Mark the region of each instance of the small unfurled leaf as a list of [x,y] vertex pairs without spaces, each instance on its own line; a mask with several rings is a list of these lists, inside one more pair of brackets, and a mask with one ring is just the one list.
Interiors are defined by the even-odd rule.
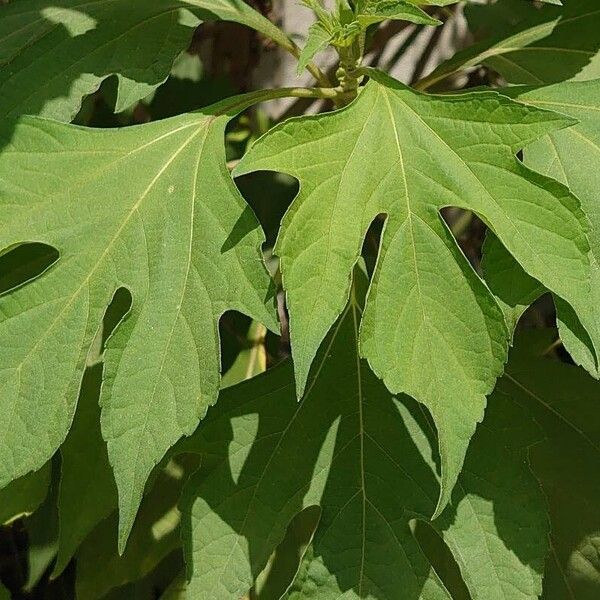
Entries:
[[201,20],[223,19],[247,25],[284,44],[290,43],[277,27],[242,0],[145,0],[141,2],[126,0],[94,0],[83,3],[78,0],[18,0],[0,8],[0,117],[12,117],[24,114],[37,114],[68,122],[78,113],[83,97],[97,90],[103,80],[114,74],[120,81],[115,110],[121,111],[146,96],[166,79],[176,56],[189,45],[194,31]]
[[564,6],[546,7],[538,11],[533,10],[530,18],[502,31],[484,39],[460,52],[438,67],[417,85],[422,89],[429,87],[458,71],[485,63],[501,74],[508,82],[518,84],[538,85],[570,80],[588,80],[600,77],[600,37],[597,33],[600,27],[600,14],[596,0],[570,0]]
[[459,249],[438,211],[444,206],[456,206],[478,213],[527,272],[579,312],[587,311],[590,297],[589,245],[586,236],[587,223],[576,198],[561,184],[528,170],[515,156],[517,151],[545,134],[573,123],[573,119],[519,104],[492,91],[440,96],[422,95],[385,76],[372,71],[373,79],[348,108],[329,114],[290,120],[274,128],[254,145],[235,170],[236,175],[262,169],[286,172],[300,180],[300,192],[284,219],[274,253],[279,255],[290,315],[290,332],[298,392],[302,396],[309,369],[320,343],[345,306],[351,290],[351,274],[371,222],[381,213],[387,215],[379,256],[361,327],[361,354],[393,393],[405,392],[427,406],[433,416],[440,438],[443,483],[439,509],[444,508],[457,477],[471,436],[483,415],[486,395],[492,390],[506,358],[508,334],[501,309]]
[[166,452],[182,435],[191,434],[217,395],[219,387],[219,344],[217,322],[226,309],[236,309],[277,330],[276,318],[270,297],[272,284],[262,261],[261,247],[264,237],[258,222],[237,191],[226,168],[223,136],[230,117],[248,104],[244,96],[195,113],[150,124],[118,130],[92,130],[29,117],[22,119],[0,156],[0,248],[9,248],[25,241],[37,240],[57,249],[61,258],[42,276],[0,298],[0,345],[8,350],[0,356],[0,487],[44,464],[64,440],[72,420],[86,358],[107,306],[118,289],[127,289],[133,301],[130,312],[107,343],[105,379],[102,390],[102,429],[117,482],[122,521],[121,547],[131,528],[148,474]]
[[[192,476],[186,487],[182,504],[185,548],[189,572],[188,597],[227,600],[243,596],[263,568],[294,516],[307,507],[320,506],[321,515],[312,546],[290,598],[397,600],[400,589],[404,600],[451,598],[412,536],[411,521],[430,517],[438,497],[437,456],[434,430],[422,408],[408,397],[395,399],[357,355],[359,308],[353,301],[320,351],[304,400],[296,402],[291,366],[284,365],[226,392],[193,437],[185,442],[218,462]],[[452,504],[434,524],[457,559],[474,599],[537,599],[541,590],[542,569],[547,549],[547,521],[542,494],[524,459],[527,446],[537,439],[537,432],[525,429],[522,410],[510,402],[501,400],[491,405],[489,414],[474,437],[470,453],[453,496]]]
[[525,407],[543,430],[544,440],[530,449],[530,464],[542,487],[549,504],[551,524],[551,549],[546,562],[543,599],[548,600],[596,600],[600,595],[600,515],[596,502],[600,496],[600,421],[598,407],[600,384],[588,376],[583,370],[540,356],[543,349],[550,347],[556,336],[555,332],[533,331],[518,337],[505,375],[499,383],[497,394],[504,394]]
[[325,27],[321,22],[316,22],[309,28],[308,37],[298,59],[297,72],[299,76],[315,55],[328,47],[333,38],[332,34]]

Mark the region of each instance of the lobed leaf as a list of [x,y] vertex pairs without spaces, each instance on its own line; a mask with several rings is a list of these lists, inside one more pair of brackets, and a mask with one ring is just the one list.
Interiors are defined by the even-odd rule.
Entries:
[[518,337],[506,374],[500,382],[496,394],[509,397],[527,409],[542,429],[544,440],[530,449],[530,464],[542,487],[549,504],[551,524],[551,550],[546,559],[543,600],[556,600],[573,597],[579,600],[594,600],[600,593],[600,517],[596,508],[596,500],[600,494],[600,479],[597,466],[600,458],[600,420],[598,416],[598,394],[600,385],[580,369],[540,356],[552,345],[554,338],[546,332],[533,331]]
[[237,22],[255,29],[281,44],[288,45],[290,41],[277,27],[242,0],[71,0],[20,0],[0,7],[0,86],[3,92],[0,98],[0,117],[14,117],[24,114],[37,114],[63,121],[71,121],[80,108],[82,99],[97,90],[105,78],[116,74],[119,83],[115,111],[120,112],[145,97],[166,79],[177,56],[188,47],[195,29],[201,21],[220,19]]
[[263,264],[260,247],[264,238],[256,219],[235,188],[225,165],[223,134],[230,117],[250,102],[249,98],[236,98],[203,111],[145,125],[117,130],[90,130],[36,118],[24,118],[17,126],[13,139],[4,137],[6,147],[0,156],[1,203],[0,248],[8,248],[33,239],[58,249],[61,258],[40,277],[0,298],[0,345],[11,350],[0,357],[0,487],[44,464],[61,444],[71,424],[86,358],[110,300],[118,289],[126,288],[132,296],[132,309],[107,344],[105,377],[102,393],[102,430],[117,483],[122,521],[120,543],[123,547],[137,510],[147,476],[164,454],[181,436],[192,433],[208,406],[216,401],[219,385],[219,356],[218,319],[228,308],[244,312],[275,330],[277,325],[273,307],[268,307],[272,284]]
[[509,83],[533,85],[540,85],[569,80],[587,80],[600,77],[600,39],[597,33],[600,26],[600,12],[596,0],[568,0],[563,7],[546,7],[540,11],[532,10],[531,17],[501,32],[491,36],[457,53],[417,84],[420,89],[426,89],[456,72],[485,63],[501,74]]
[[359,256],[366,231],[379,213],[387,216],[378,260],[361,327],[361,354],[393,393],[404,392],[425,404],[432,414],[439,434],[443,481],[438,513],[445,505],[463,462],[468,442],[483,414],[486,396],[492,389],[505,361],[508,334],[500,308],[459,249],[439,214],[441,207],[456,206],[477,212],[527,272],[570,304],[576,312],[586,312],[590,295],[587,224],[577,200],[565,187],[524,167],[515,157],[515,152],[543,135],[574,122],[556,114],[523,106],[491,91],[448,96],[429,96],[416,93],[395,81],[373,72],[373,79],[350,107],[335,113],[291,120],[274,128],[253,146],[233,173],[238,175],[257,170],[281,170],[301,180],[300,193],[284,218],[275,251],[279,255],[290,315],[290,328],[298,394],[302,396],[311,363],[322,340],[343,309],[350,293],[352,269]]
[[[359,307],[353,301],[322,349],[304,400],[296,403],[291,367],[286,364],[228,391],[187,444],[214,461],[206,471],[200,470],[185,487],[182,508],[189,581],[186,596],[228,600],[242,596],[251,586],[295,515],[309,506],[320,506],[321,516],[313,543],[289,599],[371,598],[381,600],[401,598],[451,598],[413,537],[410,526],[413,519],[427,519],[434,509],[438,492],[434,431],[418,405],[406,397],[394,399],[357,354]],[[543,496],[524,459],[527,446],[537,439],[537,431],[524,431],[522,410],[502,398],[496,403],[473,439],[473,445],[452,500],[452,504],[434,524],[456,557],[474,599],[538,599],[544,558],[547,551],[547,525]]]
[[[590,301],[580,307],[576,314],[558,298],[557,303],[559,326],[562,340],[577,364],[581,365],[593,375],[598,376],[595,350],[600,342],[600,323],[596,307],[600,304],[600,215],[597,199],[597,191],[600,184],[600,119],[598,107],[600,103],[600,79],[587,82],[569,82],[537,89],[517,88],[504,91],[526,104],[560,112],[579,121],[569,128],[551,133],[526,147],[524,151],[524,163],[536,171],[554,178],[568,186],[577,195],[591,223],[589,237],[591,244],[590,261],[592,268]],[[509,297],[516,286],[527,294],[529,303],[543,292],[544,288],[526,276],[518,266],[494,240],[486,250],[486,279],[495,278],[492,288],[495,294],[504,301],[510,303]],[[509,278],[504,280],[498,278],[498,265],[489,260],[492,255],[504,255],[503,271]]]

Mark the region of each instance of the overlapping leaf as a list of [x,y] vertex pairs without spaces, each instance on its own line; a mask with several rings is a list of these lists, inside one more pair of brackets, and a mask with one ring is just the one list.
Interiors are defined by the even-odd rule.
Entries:
[[0,491],[0,524],[5,524],[15,519],[31,514],[40,506],[47,496],[50,481],[51,467],[50,463],[46,463],[40,470],[26,475],[14,481],[8,486]]
[[[181,516],[177,506],[183,485],[193,470],[198,467],[198,456],[189,456],[170,461],[157,474],[141,504],[139,516],[134,525],[127,548],[121,557],[117,552],[117,536],[119,516],[116,511],[96,527],[79,548],[76,555],[76,595],[79,600],[98,600],[106,597],[109,591],[131,582],[135,582],[145,577],[171,554],[178,553],[177,571],[182,568],[180,525]],[[151,596],[142,596],[142,598],[154,597],[156,593],[155,589]],[[132,598],[125,593],[122,598]]]
[[361,330],[361,353],[392,392],[404,392],[427,405],[434,419],[440,438],[443,483],[440,509],[445,505],[461,466],[469,439],[483,415],[486,394],[491,391],[504,363],[508,335],[499,306],[465,259],[439,215],[439,208],[454,205],[477,212],[527,271],[578,311],[587,307],[590,296],[587,226],[577,201],[564,186],[528,170],[514,157],[516,151],[544,134],[573,123],[552,113],[527,107],[490,92],[438,97],[421,95],[382,75],[373,74],[378,80],[370,82],[350,107],[332,114],[292,120],[274,128],[253,147],[235,171],[280,170],[299,178],[302,190],[285,217],[275,251],[279,255],[288,300],[292,346],[298,391],[302,394],[314,353],[348,300],[352,271],[369,225],[380,212],[388,216]]
[[597,33],[600,27],[600,8],[595,0],[564,0],[564,6],[546,7],[538,11],[532,10],[532,15],[515,26],[497,33],[497,25],[493,35],[457,54],[441,65],[419,83],[420,88],[429,87],[453,73],[463,69],[484,63],[503,75],[510,83],[534,85],[546,84],[569,80],[589,80],[600,76],[600,37]]
[[[225,391],[216,409],[212,410],[194,437],[186,441],[214,462],[191,479],[184,492],[184,538],[190,579],[186,597],[230,600],[244,595],[281,539],[292,517],[308,506],[318,505],[322,513],[301,581],[290,598],[370,598],[380,600],[450,598],[411,533],[410,520],[429,517],[435,508],[438,490],[433,430],[419,406],[408,398],[394,399],[357,354],[359,308],[353,302],[322,350],[305,398],[297,404],[290,365],[281,366],[249,382]],[[452,550],[474,599],[536,599],[541,591],[541,572],[547,549],[544,499],[525,461],[525,449],[538,435],[525,427],[522,410],[504,399],[497,400],[474,438],[472,449],[454,493],[452,505],[434,525]]]
[[64,440],[72,420],[86,356],[109,302],[118,288],[127,288],[132,297],[132,310],[108,343],[102,400],[102,427],[119,490],[123,543],[131,526],[149,472],[178,437],[192,432],[210,404],[216,400],[219,384],[219,346],[217,322],[224,310],[237,309],[276,329],[274,311],[267,308],[270,284],[259,249],[264,238],[256,219],[235,188],[225,167],[223,136],[228,119],[247,102],[238,98],[204,111],[138,127],[116,130],[90,130],[36,118],[24,118],[0,156],[1,205],[0,248],[7,249],[24,242],[38,241],[56,248],[61,255],[57,263],[39,278],[1,298],[0,344],[7,350],[0,359],[0,487],[42,465]]
[[[600,302],[600,205],[597,199],[600,182],[600,79],[587,82],[570,82],[537,89],[516,88],[506,91],[528,105],[551,109],[577,119],[578,123],[562,131],[553,132],[530,145],[524,151],[524,160],[526,165],[567,185],[579,198],[592,226],[589,235],[591,246],[590,260],[592,267],[592,295],[589,302],[581,307],[577,314],[558,300],[557,305],[560,331],[563,341],[576,362],[595,375],[599,374],[593,348],[600,339],[600,319],[597,308]],[[485,259],[486,277],[495,293],[501,300],[514,307],[518,302],[512,295],[515,289],[521,289],[527,300],[517,310],[517,314],[545,290],[537,282],[527,277],[495,239],[487,245]],[[587,326],[582,328],[581,322]]]
[[575,599],[580,600],[594,600],[600,596],[600,517],[597,508],[597,500],[600,496],[600,479],[598,467],[600,459],[600,421],[598,407],[600,385],[580,369],[539,356],[552,345],[554,339],[545,332],[531,332],[517,339],[515,350],[511,354],[505,377],[499,382],[497,394],[505,395],[524,406],[532,415],[543,430],[543,442],[530,448],[530,465],[542,485],[544,494],[549,503],[551,524],[551,550],[546,561],[543,600]]
[[119,81],[116,110],[121,111],[145,96],[165,80],[177,55],[188,46],[195,28],[201,20],[223,19],[238,22],[253,28],[285,45],[290,42],[272,23],[241,0],[18,0],[0,8],[0,117],[38,114],[69,122],[79,109],[83,97],[95,91],[106,77],[117,74]]
[[66,439],[61,448],[61,477],[58,500],[59,522],[59,540],[57,560],[53,571],[55,576],[61,573],[69,562],[82,542],[98,523],[111,514],[117,506],[117,493],[105,443],[100,433],[100,408],[98,403],[102,378],[102,365],[97,365],[88,369],[84,375],[76,413],[72,426]]

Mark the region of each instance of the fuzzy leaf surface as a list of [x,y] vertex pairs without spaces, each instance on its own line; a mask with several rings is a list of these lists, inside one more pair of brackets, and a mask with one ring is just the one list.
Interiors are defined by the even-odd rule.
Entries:
[[175,441],[192,431],[217,396],[219,385],[219,343],[217,321],[228,308],[238,310],[276,330],[273,307],[267,308],[271,282],[263,264],[260,247],[264,238],[258,222],[233,185],[225,164],[223,135],[231,115],[246,105],[246,98],[238,98],[200,112],[141,126],[117,130],[91,130],[32,117],[23,118],[0,156],[1,248],[9,248],[26,241],[39,241],[59,250],[60,259],[40,277],[0,298],[0,345],[11,350],[0,358],[0,487],[42,465],[62,443],[71,424],[86,357],[109,302],[118,288],[126,288],[133,298],[131,310],[106,345],[106,367],[102,395],[102,429],[117,482],[122,520],[121,545],[132,525],[148,473]]
[[[283,537],[292,518],[308,506],[320,506],[321,517],[300,578],[289,598],[397,600],[402,589],[402,600],[450,598],[410,532],[410,520],[431,516],[438,494],[435,434],[421,407],[406,396],[396,400],[357,355],[359,309],[353,303],[323,347],[306,395],[300,403],[296,402],[292,370],[286,364],[226,392],[194,436],[186,442],[219,463],[193,477],[187,485],[182,502],[184,537],[190,579],[186,597],[219,600],[241,597]],[[513,423],[522,419],[519,408],[505,401],[492,406],[489,416],[474,437],[473,447],[453,496],[453,504],[434,525],[456,557],[475,599],[536,599],[541,591],[541,574],[546,550],[547,517],[539,486],[527,468],[524,452],[535,437],[529,438]]]
[[115,109],[120,112],[146,96],[166,79],[178,54],[186,49],[199,22],[218,19],[235,21],[253,28],[281,43],[286,43],[286,37],[268,20],[242,0],[18,0],[0,8],[0,117],[12,117],[24,114],[37,114],[69,122],[79,110],[83,97],[96,91],[105,78],[115,74],[120,82]]
[[426,405],[433,417],[439,434],[442,465],[442,495],[439,508],[443,508],[460,471],[468,443],[484,411],[486,395],[492,390],[506,357],[508,333],[500,307],[464,257],[438,212],[443,206],[456,206],[476,212],[502,241],[525,270],[577,310],[590,299],[589,245],[585,233],[587,224],[577,199],[562,185],[528,170],[514,157],[518,150],[547,133],[573,123],[570,119],[519,104],[490,91],[449,96],[429,96],[414,92],[393,80],[373,72],[373,79],[349,108],[325,115],[294,119],[275,127],[252,147],[235,172],[240,174],[258,170],[284,171],[300,180],[300,193],[285,216],[274,253],[279,255],[290,315],[290,330],[298,393],[302,396],[310,366],[318,347],[344,307],[350,293],[352,268],[358,259],[368,226],[380,213],[387,215],[379,256],[361,325],[361,354],[393,393],[404,392]]

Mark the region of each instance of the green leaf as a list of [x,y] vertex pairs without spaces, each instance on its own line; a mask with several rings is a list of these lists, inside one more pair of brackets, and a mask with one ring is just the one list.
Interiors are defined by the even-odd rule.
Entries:
[[368,3],[364,10],[358,13],[356,17],[359,23],[364,27],[387,20],[403,20],[419,24],[430,25],[440,25],[441,21],[430,16],[413,3],[395,0],[380,0],[376,2]]
[[[600,302],[600,213],[596,196],[600,185],[600,116],[598,108],[600,104],[600,80],[585,82],[569,82],[537,89],[519,88],[509,89],[504,92],[529,105],[561,112],[578,121],[575,125],[561,131],[552,132],[524,149],[524,163],[539,173],[552,177],[565,184],[577,195],[592,225],[589,235],[591,246],[592,284],[591,299],[578,310],[577,314],[558,300],[557,305],[559,325],[562,340],[575,361],[597,377],[598,371],[594,349],[600,342],[600,320],[597,309]],[[525,275],[519,265],[515,263],[497,243],[490,243],[486,253],[488,257],[484,259],[486,278],[497,296],[506,302],[516,286],[528,295],[527,300],[532,301],[545,290]],[[488,264],[496,260],[488,258],[490,254],[503,254],[505,258],[501,269],[510,281],[499,275],[498,264]],[[496,279],[492,284],[490,278]]]
[[309,29],[308,36],[305,45],[302,50],[298,59],[297,73],[299,76],[316,54],[326,49],[331,42],[333,38],[332,34],[324,27],[322,23],[316,21]]
[[192,431],[218,395],[220,358],[217,320],[228,308],[243,312],[276,330],[274,307],[266,305],[272,285],[262,261],[260,248],[264,238],[256,219],[235,188],[225,165],[223,132],[231,116],[257,97],[251,95],[168,120],[119,130],[91,130],[35,118],[23,118],[0,158],[1,199],[0,248],[9,248],[24,241],[38,240],[59,250],[60,260],[39,278],[1,298],[0,346],[12,349],[0,358],[2,396],[0,400],[0,487],[45,463],[63,441],[71,424],[86,357],[106,308],[117,289],[127,288],[132,297],[132,309],[107,344],[105,379],[102,392],[102,429],[117,482],[121,515],[121,549],[132,525],[148,474],[174,442]]
[[524,272],[512,256],[494,236],[488,232],[484,244],[482,251],[483,256],[481,266],[486,282],[503,310],[509,331],[514,332],[519,320],[528,307],[546,291],[542,285]]
[[58,489],[59,461],[57,456],[52,462],[51,467],[50,483],[47,496],[39,508],[25,520],[24,525],[28,535],[27,554],[27,578],[23,587],[26,592],[31,592],[39,582],[57,555],[59,530],[57,505]]
[[267,359],[266,353],[265,342],[266,331],[263,325],[259,323],[253,322],[250,327],[247,337],[247,343],[248,347],[240,351],[233,364],[222,377],[221,384],[222,388],[229,387],[259,374],[265,371]]
[[505,376],[499,383],[497,394],[507,395],[527,408],[543,430],[545,440],[530,449],[530,465],[540,481],[549,504],[551,523],[551,549],[546,563],[543,600],[596,600],[600,594],[600,514],[597,509],[597,500],[600,496],[600,474],[598,467],[600,456],[600,420],[598,410],[599,383],[592,379],[581,369],[539,356],[540,349],[549,347],[554,339],[553,332],[530,332],[518,339]]
[[240,23],[256,29],[282,45],[290,45],[289,40],[278,28],[242,0],[148,0],[133,3],[128,0],[93,0],[86,2],[79,0],[20,0],[0,7],[0,84],[3,91],[0,101],[0,117],[12,117],[24,114],[37,114],[69,122],[79,110],[83,97],[96,91],[105,78],[115,74],[120,81],[115,110],[122,111],[147,95],[167,78],[174,60],[189,44],[195,29],[201,20],[223,19]]
[[117,535],[119,518],[116,512],[95,528],[82,545],[76,555],[76,587],[77,597],[86,600],[94,600],[102,598],[112,589],[141,579],[149,573],[166,557],[181,546],[179,527],[181,518],[177,505],[183,484],[198,464],[197,456],[170,461],[159,474],[151,489],[144,498],[125,553],[121,557],[117,552]]
[[159,563],[150,573],[146,574],[143,578],[112,589],[107,595],[103,596],[102,600],[158,600],[159,597],[163,600],[165,600],[164,594],[159,596],[160,591],[166,590],[178,573],[181,573],[184,567],[182,549],[177,549],[170,554]]
[[600,40],[597,32],[600,27],[600,12],[596,0],[569,0],[564,7],[546,7],[539,11],[532,10],[532,17],[501,33],[488,37],[460,52],[437,68],[416,86],[420,89],[426,89],[454,73],[484,63],[500,73],[508,82],[532,85],[552,83],[568,80],[587,80],[600,77]]
[[16,480],[0,491],[0,524],[6,524],[18,518],[32,514],[42,503],[45,499],[47,495],[50,483],[51,466],[49,462],[36,472],[30,473]]
[[359,257],[365,233],[378,214],[387,214],[379,258],[361,327],[361,353],[393,393],[405,392],[426,405],[432,414],[440,437],[443,486],[438,510],[445,506],[463,461],[469,439],[483,415],[486,395],[492,390],[505,360],[508,334],[500,308],[459,249],[438,213],[443,206],[457,206],[477,213],[509,249],[526,271],[579,311],[589,299],[589,246],[584,232],[587,225],[576,198],[562,185],[527,170],[515,157],[516,151],[548,132],[572,124],[571,119],[523,106],[491,91],[448,96],[428,96],[417,93],[374,71],[372,80],[351,106],[335,113],[291,120],[274,128],[253,146],[234,172],[238,175],[256,170],[281,170],[301,180],[301,191],[283,221],[275,252],[279,255],[290,315],[290,331],[298,391],[301,396],[315,352],[349,299],[352,268]]
[[5,586],[0,583],[0,600],[11,600],[11,595],[9,591]]
[[[322,514],[304,570],[303,585],[296,585],[289,598],[358,598],[396,599],[401,589],[403,599],[450,598],[413,537],[410,526],[412,519],[428,518],[434,510],[438,493],[434,431],[419,405],[407,397],[394,399],[357,353],[359,307],[352,303],[323,347],[307,393],[301,403],[297,402],[289,363],[227,391],[188,444],[194,441],[197,450],[221,461],[206,472],[200,471],[187,484],[182,502],[184,538],[189,571],[188,598],[236,599],[247,591],[284,535],[289,522],[304,508],[318,505]],[[457,558],[475,599],[537,598],[541,590],[542,568],[547,548],[547,522],[542,494],[524,459],[525,447],[534,440],[522,427],[522,411],[508,402],[497,402],[478,431],[450,507],[435,524]]]
[[100,430],[100,408],[98,403],[102,381],[102,365],[98,364],[86,370],[84,375],[76,412],[71,429],[61,448],[61,477],[58,503],[59,515],[59,544],[57,560],[53,572],[54,576],[59,575],[67,565],[79,546],[96,525],[112,513],[117,505],[117,494],[113,474],[108,459],[107,449]]
[[[595,81],[566,83],[535,90],[515,91],[516,98],[530,105],[557,111],[576,119],[578,123],[562,132],[555,132],[527,147],[524,152],[525,163],[530,167],[567,185],[580,200],[582,206],[592,225],[589,235],[591,246],[592,282],[592,298],[576,316],[568,308],[558,304],[559,327],[562,339],[576,362],[593,374],[598,375],[598,367],[594,360],[593,346],[600,342],[600,318],[597,308],[600,304],[600,211],[597,199],[600,179],[600,79]],[[591,340],[581,332],[580,321],[583,325]]]

